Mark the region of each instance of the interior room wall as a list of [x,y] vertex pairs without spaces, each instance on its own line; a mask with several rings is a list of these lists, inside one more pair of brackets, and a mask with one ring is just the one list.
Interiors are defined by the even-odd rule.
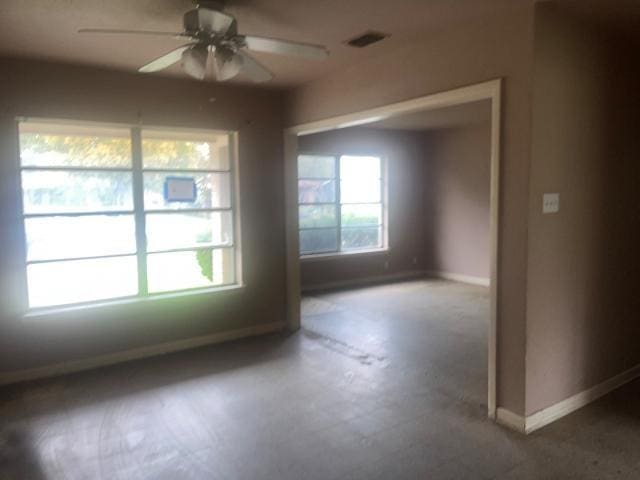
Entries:
[[423,210],[424,185],[426,176],[424,141],[422,135],[418,132],[385,129],[353,127],[299,137],[299,153],[333,154],[376,155],[383,157],[387,164],[388,229],[388,250],[378,253],[352,254],[329,258],[304,258],[301,263],[301,278],[302,288],[308,290],[341,282],[364,281],[403,274],[410,274],[424,271],[426,267],[423,248],[425,241]]
[[488,281],[490,276],[490,138],[491,130],[490,117],[486,122],[427,131],[424,137],[430,149],[426,159],[428,166],[427,180],[430,194],[425,197],[427,204],[421,216],[427,224],[426,246],[428,271],[460,275]]
[[[0,374],[50,365],[166,342],[284,321],[285,300],[282,123],[282,98],[279,92],[252,88],[220,86],[207,83],[24,60],[2,59],[0,65],[0,231]],[[105,307],[69,310],[40,317],[22,317],[14,301],[22,292],[24,251],[20,235],[18,154],[16,116],[25,116],[137,124],[235,130],[239,132],[239,166],[244,287],[239,290]]]
[[495,13],[490,17],[476,18],[416,40],[412,46],[374,58],[361,61],[296,89],[286,96],[286,125],[294,125],[384,105],[497,78],[504,78],[502,117],[499,254],[498,345],[497,404],[517,414],[525,414],[525,333],[528,202],[530,143],[530,103],[533,36],[533,10],[527,2],[513,2],[510,7]]
[[[640,336],[638,279],[640,274],[640,253],[639,178],[637,117],[640,106],[637,47],[615,38],[605,31],[572,18],[551,3],[541,3],[536,7],[532,156],[530,186],[527,333],[527,414],[531,414],[594,386],[640,363]],[[546,192],[560,193],[560,212],[542,215],[542,195]]]

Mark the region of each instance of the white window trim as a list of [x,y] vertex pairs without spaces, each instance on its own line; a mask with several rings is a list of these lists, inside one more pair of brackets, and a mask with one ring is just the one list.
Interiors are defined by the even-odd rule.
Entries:
[[78,311],[90,311],[94,309],[99,309],[125,307],[133,305],[147,305],[156,304],[162,302],[174,302],[175,300],[188,297],[192,300],[199,300],[216,296],[228,296],[237,293],[246,289],[246,285],[242,284],[229,284],[217,287],[207,287],[182,290],[174,292],[153,294],[145,297],[140,296],[109,299],[55,306],[34,308],[28,310],[22,317],[24,320],[43,319],[47,319],[62,313],[66,313]]
[[[330,260],[342,257],[346,257],[367,256],[388,253],[390,249],[389,247],[388,228],[388,161],[387,157],[377,152],[348,151],[332,152],[326,152],[301,150],[297,154],[296,158],[302,155],[317,156],[329,156],[334,157],[336,165],[336,170],[334,180],[336,183],[336,201],[330,203],[334,203],[339,208],[343,205],[340,201],[340,170],[339,168],[341,156],[367,156],[379,158],[381,163],[380,167],[381,175],[380,181],[381,187],[382,226],[381,224],[382,246],[377,248],[341,250],[341,219],[339,214],[337,219],[338,241],[338,251],[310,253],[299,253],[299,258],[303,262]],[[298,236],[301,229],[298,225]]]
[[304,263],[310,263],[334,260],[339,258],[350,257],[363,257],[383,255],[389,254],[390,250],[388,247],[369,249],[339,252],[335,252],[300,255],[300,261]]
[[[132,151],[132,163],[130,168],[98,168],[93,170],[108,171],[126,171],[132,173],[133,210],[122,212],[133,215],[136,228],[136,252],[129,255],[135,256],[138,263],[138,282],[139,290],[136,295],[30,308],[28,301],[27,266],[32,262],[27,259],[27,243],[24,219],[35,215],[26,214],[24,210],[22,186],[18,192],[18,200],[21,229],[21,239],[23,258],[22,278],[23,293],[21,297],[23,319],[31,318],[46,317],[60,313],[72,311],[153,302],[171,301],[177,298],[190,296],[197,297],[213,295],[225,295],[245,288],[242,265],[240,202],[238,131],[227,130],[178,127],[169,125],[135,124],[41,117],[27,117],[21,116],[15,118],[15,134],[17,138],[17,170],[19,177],[24,170],[53,169],[65,170],[65,167],[23,167],[20,158],[19,124],[25,122],[94,127],[109,127],[129,129]],[[165,130],[170,133],[199,134],[224,134],[229,136],[229,169],[223,172],[229,174],[231,191],[229,208],[221,209],[201,209],[206,212],[220,210],[231,211],[232,218],[233,242],[229,247],[201,247],[204,248],[232,248],[234,252],[234,282],[215,286],[196,287],[169,292],[148,293],[147,284],[146,258],[149,253],[146,248],[145,215],[156,210],[145,210],[143,201],[144,189],[140,187],[143,172],[157,169],[143,169],[141,143],[141,131],[146,130]],[[175,170],[179,172],[188,171],[214,173],[221,170],[194,170]],[[95,258],[119,257],[127,255],[102,255]],[[78,215],[103,214],[105,212],[83,212]],[[91,171],[92,167],[84,168],[78,169]],[[34,263],[47,263],[46,260]],[[139,249],[141,239],[143,248]],[[84,258],[65,260],[84,260]],[[39,216],[49,216],[47,213]],[[141,265],[146,267],[141,271]]]

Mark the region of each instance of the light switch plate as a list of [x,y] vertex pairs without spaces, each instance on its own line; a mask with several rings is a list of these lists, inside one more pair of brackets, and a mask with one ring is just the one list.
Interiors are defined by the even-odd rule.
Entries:
[[544,193],[543,196],[543,214],[559,213],[560,208],[560,193]]

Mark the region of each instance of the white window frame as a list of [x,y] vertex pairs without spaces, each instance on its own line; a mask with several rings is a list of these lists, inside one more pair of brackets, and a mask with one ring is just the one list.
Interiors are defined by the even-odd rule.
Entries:
[[[334,178],[307,178],[298,176],[296,181],[303,180],[331,180],[335,182],[335,202],[308,204],[297,202],[298,208],[302,205],[335,205],[336,212],[337,244],[337,250],[318,252],[303,253],[299,250],[299,256],[302,261],[309,261],[336,258],[337,257],[374,255],[389,252],[388,225],[388,170],[388,162],[386,157],[376,152],[348,151],[333,152],[319,151],[299,151],[296,158],[306,155],[311,156],[334,157]],[[380,161],[380,202],[362,202],[353,204],[380,204],[382,211],[381,226],[381,246],[374,248],[352,249],[342,250],[342,220],[341,183],[340,160],[341,156],[370,157],[377,157]],[[298,236],[302,230],[310,230],[323,229],[332,227],[309,227],[301,228],[298,224]]]
[[[97,122],[81,120],[28,117],[16,117],[16,128],[18,151],[18,173],[20,180],[19,201],[22,230],[24,290],[22,309],[27,316],[79,308],[143,301],[192,295],[199,295],[225,291],[244,287],[241,249],[240,188],[238,174],[238,132],[229,130],[185,128],[181,127]],[[121,257],[135,256],[137,261],[138,293],[134,295],[39,307],[30,307],[28,301],[27,266],[31,264]],[[128,129],[131,143],[131,167],[23,166],[20,156],[21,152],[19,134],[20,124],[28,122],[85,127]],[[73,217],[106,214],[134,215],[136,253],[114,254],[42,260],[29,260],[27,253],[26,218],[62,216]],[[25,213],[23,202],[22,172],[39,170],[114,172],[130,172],[132,176],[132,188],[133,210],[124,210],[92,211],[53,213]],[[152,254],[229,248],[233,250],[234,273],[233,282],[219,285],[182,289],[169,292],[150,293],[148,288],[147,255]],[[167,132],[167,138],[171,139],[171,133],[201,134],[205,135],[218,134],[229,135],[229,169],[189,169],[145,168],[143,164],[142,139],[144,130]],[[230,203],[228,208],[162,209],[144,209],[144,176],[145,172],[154,173],[225,173],[229,174]],[[191,247],[148,251],[146,235],[146,215],[157,213],[183,213],[198,212],[207,213],[217,211],[231,211],[233,239],[231,245],[219,246],[195,246]]]

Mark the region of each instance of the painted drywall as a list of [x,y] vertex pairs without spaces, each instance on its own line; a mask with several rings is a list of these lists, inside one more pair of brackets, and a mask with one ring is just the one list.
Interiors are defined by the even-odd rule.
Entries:
[[384,158],[387,166],[388,250],[379,254],[345,255],[335,258],[323,258],[303,259],[301,263],[301,282],[303,290],[339,282],[346,282],[424,270],[426,266],[423,248],[425,241],[423,203],[424,181],[426,177],[425,148],[424,139],[420,132],[355,127],[298,137],[298,148],[300,153],[315,153],[369,155],[376,155]]
[[354,127],[299,137],[298,146],[300,153],[333,154],[374,154],[385,158],[387,163],[388,251],[377,254],[347,255],[339,257],[302,259],[301,266],[302,289],[309,290],[323,286],[424,271],[449,273],[489,279],[490,261],[490,117],[483,123],[425,131]]
[[[531,414],[596,385],[640,363],[640,321],[640,291],[637,286],[640,275],[640,222],[638,197],[640,177],[638,154],[637,112],[640,108],[638,89],[640,78],[636,49],[599,29],[574,19],[551,3],[537,5],[535,19],[535,67],[533,93],[533,126],[530,188],[527,329],[527,386],[526,413]],[[555,214],[542,215],[542,195],[546,192],[560,193],[560,212]]]
[[530,152],[530,104],[533,34],[533,10],[528,2],[512,2],[509,7],[497,9],[489,16],[476,17],[418,40],[412,46],[371,59],[367,59],[296,89],[287,96],[286,124],[293,125],[367,109],[497,78],[504,78],[502,118],[500,221],[499,244],[498,353],[497,403],[517,414],[525,414],[525,335],[528,191],[528,179]]
[[426,161],[428,165],[426,207],[421,216],[426,223],[428,233],[425,237],[428,269],[434,272],[442,272],[486,279],[490,278],[490,139],[491,129],[490,118],[485,122],[473,125],[435,130],[426,133],[426,141],[429,149]]
[[[0,373],[32,368],[166,342],[244,328],[249,326],[284,321],[285,302],[282,113],[282,99],[278,92],[237,87],[224,87],[206,83],[23,60],[1,59],[0,67],[0,246]],[[243,263],[245,288],[230,292],[95,308],[81,309],[39,317],[21,317],[16,300],[24,293],[24,253],[21,234],[16,116],[62,118],[108,122],[235,130],[239,132],[239,167]]]

